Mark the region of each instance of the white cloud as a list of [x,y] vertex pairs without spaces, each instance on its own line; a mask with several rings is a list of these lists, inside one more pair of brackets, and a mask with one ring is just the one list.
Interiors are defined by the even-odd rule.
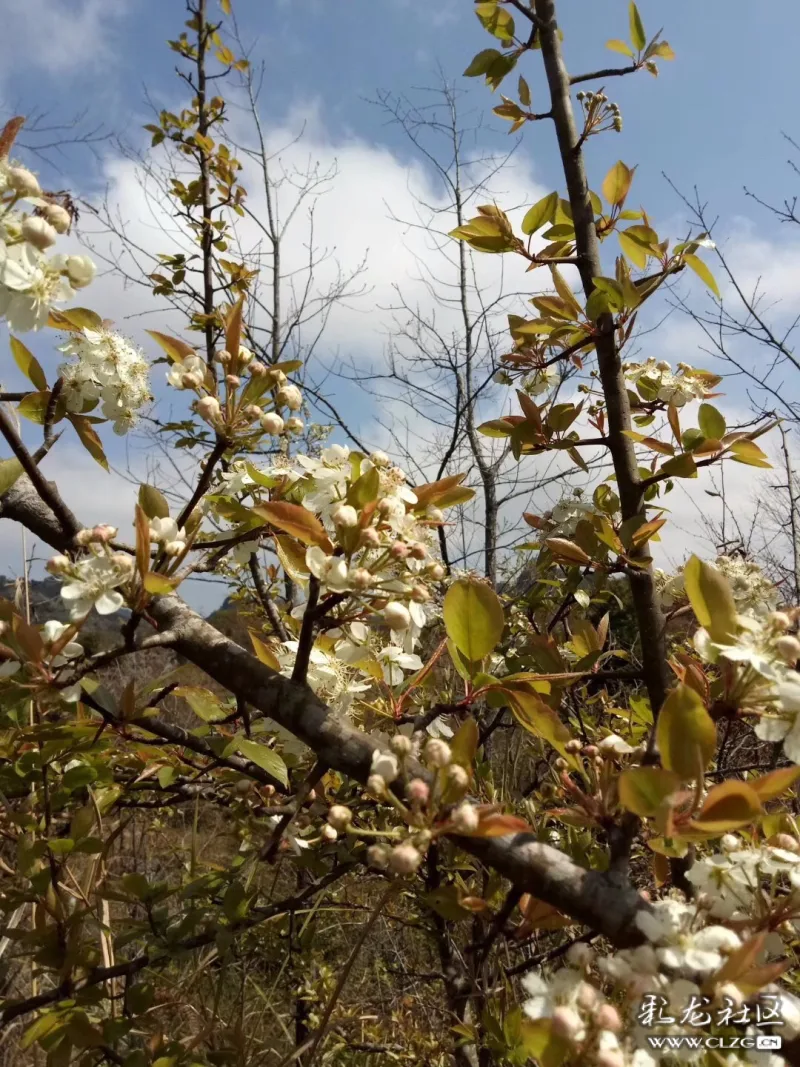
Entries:
[[28,70],[38,68],[52,75],[74,74],[108,62],[113,55],[116,23],[128,10],[127,0],[21,0],[0,0],[0,20],[6,45],[3,56],[4,74],[23,65]]

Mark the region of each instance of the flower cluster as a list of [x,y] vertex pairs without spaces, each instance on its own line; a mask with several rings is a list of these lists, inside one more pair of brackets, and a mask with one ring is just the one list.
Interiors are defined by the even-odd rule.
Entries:
[[249,349],[241,345],[235,357],[226,350],[217,351],[214,358],[223,371],[222,388],[207,370],[205,363],[196,353],[190,352],[178,357],[172,352],[173,365],[165,378],[174,389],[195,391],[194,409],[201,418],[218,431],[224,428],[245,431],[256,429],[266,434],[300,433],[304,428],[303,420],[294,414],[302,409],[303,397],[300,389],[289,381],[281,365],[268,366],[256,359]]
[[744,614],[737,616],[737,633],[725,640],[713,641],[705,628],[699,628],[694,635],[694,646],[703,660],[721,667],[725,694],[733,705],[743,711],[760,715],[755,733],[761,740],[772,742],[782,742],[786,756],[795,763],[800,763],[800,673],[795,669],[800,658],[800,640],[789,631],[795,624],[792,617],[783,612],[774,612],[762,618]]
[[715,561],[715,566],[726,577],[738,609],[741,613],[763,616],[777,608],[777,593],[774,585],[755,562],[740,556],[730,556],[720,555]]
[[[398,638],[391,643],[409,654],[426,620],[424,606],[430,599],[429,583],[442,580],[445,568],[431,555],[434,528],[442,522],[444,514],[436,507],[420,506],[416,494],[406,485],[406,475],[381,452],[366,457],[336,443],[322,450],[318,458],[301,454],[257,473],[270,481],[281,484],[286,498],[297,502],[319,519],[330,538],[331,546],[310,545],[304,558],[309,573],[319,581],[322,593],[350,593],[367,601],[372,611],[381,611],[387,628]],[[257,484],[246,469],[233,469],[224,476],[227,492],[253,491]],[[356,659],[365,657],[361,641],[351,628],[350,635]]]
[[[746,615],[764,616],[777,607],[777,593],[774,585],[755,562],[740,556],[719,555],[714,564],[727,580],[738,611]],[[668,609],[687,601],[684,577],[682,569],[671,576],[660,570],[655,571],[656,588],[663,608]]]
[[148,365],[142,352],[121,335],[104,327],[97,329],[85,327],[79,332],[71,333],[59,350],[73,359],[59,365],[59,374],[63,381],[63,392],[67,410],[78,413],[90,411],[99,403],[104,417],[113,422],[114,432],[122,436],[135,425],[137,414],[151,399],[149,388]]
[[702,399],[709,395],[709,388],[718,381],[714,376],[691,367],[683,363],[678,363],[678,373],[673,372],[669,363],[651,358],[645,362],[625,364],[624,371],[626,380],[635,385],[641,398],[650,403],[658,401],[680,407],[693,400]]
[[[71,213],[56,198],[43,194],[36,176],[26,168],[7,159],[0,159],[0,317],[5,317],[11,329],[19,333],[40,329],[46,325],[52,309],[72,298],[75,290],[88,285],[94,277],[96,267],[88,257],[77,255],[48,255],[47,251],[55,244],[58,236],[67,232],[71,224]],[[33,208],[33,213],[25,214],[18,209],[23,201]]]

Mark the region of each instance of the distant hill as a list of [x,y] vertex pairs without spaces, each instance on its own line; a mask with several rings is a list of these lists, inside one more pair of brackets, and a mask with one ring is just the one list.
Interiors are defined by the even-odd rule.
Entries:
[[[40,625],[49,620],[56,620],[63,623],[69,621],[69,607],[60,594],[61,584],[56,578],[48,576],[42,579],[31,579],[28,583],[28,595],[30,602],[31,622]],[[81,630],[81,642],[91,653],[105,649],[118,641],[121,622],[131,614],[126,609],[109,616],[102,616],[92,611]],[[13,602],[24,614],[25,606],[25,593],[21,581],[0,575],[0,597]]]

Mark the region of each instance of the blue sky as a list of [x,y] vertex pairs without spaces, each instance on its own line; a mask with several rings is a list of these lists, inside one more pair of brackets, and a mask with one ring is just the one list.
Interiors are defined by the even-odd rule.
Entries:
[[[496,101],[480,81],[460,77],[472,56],[492,43],[473,16],[471,0],[302,0],[232,0],[252,60],[265,63],[264,116],[278,138],[305,117],[310,129],[310,152],[342,163],[340,200],[333,199],[332,239],[350,264],[370,248],[365,279],[377,295],[356,314],[335,324],[322,356],[367,350],[380,360],[382,336],[364,329],[392,283],[408,272],[400,234],[389,231],[388,208],[406,209],[409,173],[425,187],[426,172],[413,171],[408,143],[368,100],[379,88],[397,93],[437,83],[437,65],[465,91],[463,110],[484,111],[490,128],[483,142],[490,150],[508,144],[507,125],[489,113]],[[789,233],[743,195],[745,185],[769,201],[781,201],[793,188],[782,131],[800,138],[792,83],[800,10],[786,0],[759,4],[757,19],[741,0],[708,0],[670,4],[642,0],[639,7],[649,35],[660,27],[677,54],[674,63],[661,62],[658,80],[646,73],[605,81],[605,92],[622,107],[624,131],[591,140],[587,159],[595,189],[616,158],[638,166],[633,196],[667,234],[684,236],[686,212],[662,176],[665,171],[687,193],[695,186],[719,219],[722,239],[738,239],[738,265],[753,278],[764,271],[787,308],[800,281],[800,247]],[[180,0],[0,0],[0,19],[8,28],[0,78],[0,114],[43,112],[52,123],[83,113],[83,129],[97,125],[141,148],[148,142],[139,127],[151,119],[145,94],[158,106],[179,106],[182,90],[173,73],[174,57],[163,42],[179,34],[185,18]],[[96,200],[109,188],[132,223],[141,220],[133,179],[110,138],[91,152],[84,146],[68,147],[45,162],[32,160],[50,187],[67,187]],[[626,0],[560,0],[567,62],[573,74],[625,62],[603,46],[608,37],[627,37]],[[522,204],[563,183],[548,123],[527,128],[508,186]],[[114,518],[130,507],[127,495],[112,516],[101,512],[115,498],[98,469],[84,468],[69,450],[59,469],[75,473],[70,486],[78,511],[89,519]],[[119,320],[139,313],[129,294],[107,283],[97,285],[98,297],[113,307],[91,305]],[[658,344],[672,358],[708,363],[685,346],[696,343],[681,324],[672,325]],[[535,108],[545,109],[546,92],[535,54],[520,68],[531,84]],[[334,384],[336,400],[361,427],[369,426],[362,400]],[[0,572],[12,569],[17,550],[0,536]],[[105,432],[111,457],[122,466],[126,452]],[[743,395],[734,381],[726,391],[738,403]],[[38,352],[51,338],[40,337],[33,346]],[[3,383],[13,385],[13,373],[3,372]],[[362,219],[353,213],[369,201]],[[505,91],[514,95],[515,75]]]

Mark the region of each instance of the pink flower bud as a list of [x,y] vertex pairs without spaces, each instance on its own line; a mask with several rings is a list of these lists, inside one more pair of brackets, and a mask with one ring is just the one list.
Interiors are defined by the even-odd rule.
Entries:
[[444,741],[438,738],[430,738],[425,747],[424,753],[426,761],[433,767],[440,768],[447,766],[451,762],[452,754],[449,745]]
[[389,859],[389,867],[395,873],[401,875],[409,875],[415,873],[419,867],[422,861],[422,855],[412,844],[401,844],[392,849]]
[[410,551],[408,545],[401,541],[397,541],[390,547],[390,555],[396,560],[403,560],[408,557]]
[[369,865],[380,870],[384,870],[389,866],[390,851],[388,847],[384,845],[378,844],[370,847],[367,851],[367,857]]
[[593,1016],[593,1021],[599,1029],[611,1031],[613,1033],[618,1033],[622,1028],[622,1022],[619,1014],[616,1008],[612,1005],[607,1003],[600,1006]]
[[267,372],[267,367],[261,362],[257,360],[253,360],[249,366],[249,371],[252,377],[262,378]]
[[430,791],[429,787],[424,780],[417,778],[410,781],[407,788],[407,796],[409,801],[413,804],[421,806],[425,805],[429,799]]
[[272,412],[263,414],[260,420],[261,427],[267,433],[275,435],[280,434],[284,429],[284,421],[282,417],[276,413]]
[[373,527],[368,527],[362,531],[359,540],[359,544],[364,547],[377,547],[380,543],[380,536],[377,530]]

